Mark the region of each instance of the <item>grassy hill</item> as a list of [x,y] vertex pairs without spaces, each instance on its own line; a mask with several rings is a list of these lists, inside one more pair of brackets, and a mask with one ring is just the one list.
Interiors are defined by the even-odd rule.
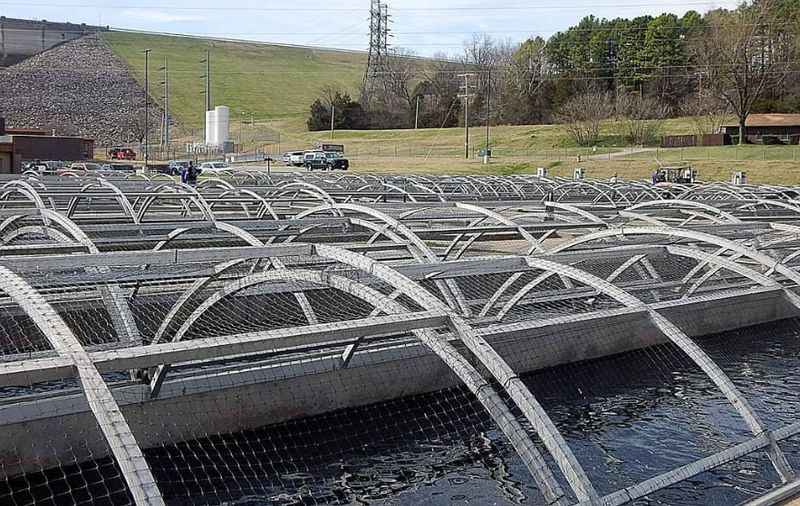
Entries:
[[204,98],[204,64],[200,63],[207,49],[211,51],[212,71],[212,96],[214,105],[230,106],[232,123],[243,112],[260,120],[279,118],[305,118],[311,103],[319,94],[320,88],[327,84],[339,86],[355,96],[359,88],[366,63],[366,55],[344,51],[308,49],[256,43],[219,41],[187,37],[157,35],[123,32],[109,32],[102,34],[114,52],[127,62],[138,81],[144,82],[144,49],[151,49],[150,74],[151,95],[157,98],[161,96],[162,73],[158,71],[165,57],[169,60],[171,96],[170,108],[174,117],[185,127],[201,127],[203,122]]
[[[760,145],[663,149],[657,148],[629,148],[609,142],[597,149],[571,147],[564,125],[533,125],[529,126],[498,126],[491,129],[491,142],[496,156],[488,167],[475,158],[464,160],[463,128],[408,130],[335,131],[334,141],[345,144],[354,171],[388,173],[467,174],[533,174],[538,167],[548,167],[551,175],[570,177],[575,167],[580,166],[587,170],[590,177],[607,178],[616,175],[630,179],[649,179],[651,172],[660,164],[687,162],[697,168],[703,180],[728,181],[734,171],[746,171],[752,182],[794,185],[800,184],[800,146],[764,146]],[[269,128],[282,132],[282,149],[306,149],[316,141],[330,139],[329,132],[306,132],[299,123],[292,120],[269,121]],[[664,134],[681,134],[693,131],[690,118],[676,118],[665,121]],[[473,147],[478,149],[484,145],[485,130],[477,126],[472,132]],[[603,137],[612,138],[618,127],[612,121],[602,125]],[[246,128],[245,139],[252,134]],[[582,162],[576,161],[580,153]]]

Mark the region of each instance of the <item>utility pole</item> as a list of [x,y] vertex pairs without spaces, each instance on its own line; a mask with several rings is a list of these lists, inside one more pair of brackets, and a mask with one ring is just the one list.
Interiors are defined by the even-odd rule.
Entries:
[[205,85],[206,107],[206,111],[210,111],[212,108],[211,83],[211,71],[210,54],[210,50],[206,50],[206,56],[205,60],[206,66],[206,81]]
[[202,120],[204,127],[203,142],[205,142],[208,134],[207,131],[208,126],[206,119],[206,113],[211,110],[211,78],[210,55],[210,51],[206,49],[206,55],[205,59],[201,60],[201,63],[205,63],[205,74],[201,76],[205,79],[205,88],[203,93],[205,96],[204,110]]
[[490,153],[490,136],[491,114],[491,95],[492,91],[491,70],[487,71],[487,86],[486,109],[486,136],[485,147],[484,164],[488,164],[491,156]]
[[465,99],[465,158],[470,159],[470,147],[469,124],[469,106],[470,100],[473,96],[470,92],[470,86],[471,88],[470,79],[475,76],[473,73],[459,74],[458,77],[464,78],[465,82],[464,87],[464,92],[459,97]]
[[243,110],[240,114],[239,123],[239,150],[242,151],[243,141],[243,134],[244,118],[246,114]]
[[335,104],[331,103],[331,120],[330,137],[332,141],[334,139],[335,119]]
[[145,105],[144,132],[144,166],[146,172],[149,164],[149,150],[148,146],[149,138],[149,56],[151,52],[151,49],[144,50],[145,58],[145,74],[144,78],[145,82]]
[[416,98],[416,103],[415,124],[415,130],[419,129],[418,128],[419,118],[420,100],[420,98],[419,94]]
[[164,73],[164,81],[161,83],[164,87],[164,92],[163,101],[164,105],[163,126],[163,143],[169,152],[170,138],[170,124],[169,101],[170,96],[169,93],[169,78],[168,59],[166,56],[164,60],[164,65],[161,69]]

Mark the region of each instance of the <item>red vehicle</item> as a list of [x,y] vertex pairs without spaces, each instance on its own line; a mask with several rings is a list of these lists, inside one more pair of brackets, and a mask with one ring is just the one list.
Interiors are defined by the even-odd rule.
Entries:
[[108,151],[108,155],[110,159],[115,160],[136,160],[136,153],[132,149],[128,148],[113,148]]

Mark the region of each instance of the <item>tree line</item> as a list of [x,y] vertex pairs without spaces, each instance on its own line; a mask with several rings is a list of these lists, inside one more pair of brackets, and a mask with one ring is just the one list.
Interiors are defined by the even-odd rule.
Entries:
[[517,44],[480,34],[465,42],[463,52],[457,55],[438,54],[431,60],[416,59],[409,51],[396,51],[386,58],[377,75],[378,85],[370,88],[370,93],[355,100],[342,91],[328,89],[312,106],[308,124],[310,131],[330,128],[331,103],[344,115],[335,121],[337,128],[436,128],[458,126],[464,122],[462,94],[469,94],[470,123],[489,121],[498,124],[568,123],[575,143],[589,145],[598,142],[597,122],[611,118],[623,119],[623,135],[628,142],[645,143],[658,135],[658,121],[666,117],[694,116],[697,133],[711,133],[729,115],[736,116],[742,126],[749,115],[756,112],[800,112],[800,3],[795,0],[751,0],[732,10],[714,9],[703,15],[691,10],[681,17],[671,14],[610,19],[587,16],[576,25],[545,40],[537,36]]

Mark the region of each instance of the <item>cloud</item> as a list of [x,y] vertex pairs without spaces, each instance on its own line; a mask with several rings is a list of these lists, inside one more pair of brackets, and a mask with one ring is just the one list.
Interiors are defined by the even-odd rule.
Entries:
[[127,9],[122,12],[123,17],[131,19],[136,19],[160,23],[193,22],[198,22],[207,21],[206,17],[200,15],[171,13],[159,10],[145,9]]

